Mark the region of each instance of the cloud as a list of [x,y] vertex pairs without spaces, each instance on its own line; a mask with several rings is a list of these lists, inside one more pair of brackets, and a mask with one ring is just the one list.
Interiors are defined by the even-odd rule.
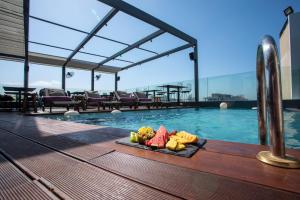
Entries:
[[30,86],[35,87],[52,87],[57,88],[61,87],[61,82],[56,80],[46,81],[40,80],[38,81],[32,82],[30,85]]

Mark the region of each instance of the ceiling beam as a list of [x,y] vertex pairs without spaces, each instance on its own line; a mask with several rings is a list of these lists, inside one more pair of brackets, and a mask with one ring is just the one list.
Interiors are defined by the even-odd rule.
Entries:
[[183,45],[179,47],[175,48],[165,52],[154,56],[138,62],[134,63],[122,68],[122,70],[125,70],[135,66],[140,65],[153,60],[169,55],[185,49],[189,48],[193,46],[192,44],[186,44],[184,45]]
[[138,47],[143,44],[159,36],[165,32],[163,30],[159,30],[155,32],[138,41],[122,50],[107,58],[99,63],[99,67],[100,66],[116,58],[133,49]]
[[145,22],[169,33],[191,44],[196,44],[197,40],[196,39],[181,31],[170,25],[139,9],[123,1],[119,0],[97,0],[99,1],[110,6],[119,10],[127,14],[132,16]]
[[80,50],[99,30],[108,23],[108,22],[113,16],[117,14],[118,10],[119,9],[113,8],[104,16],[104,17],[94,28],[83,40],[74,50],[69,56],[66,61],[63,65],[64,68],[68,63]]

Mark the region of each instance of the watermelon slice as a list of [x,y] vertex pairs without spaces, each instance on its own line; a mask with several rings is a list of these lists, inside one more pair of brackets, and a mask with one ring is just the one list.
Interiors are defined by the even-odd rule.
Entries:
[[157,148],[165,148],[165,146],[168,140],[168,136],[169,136],[167,131],[165,127],[164,126],[160,126],[160,127],[157,131],[155,136],[151,139],[149,140],[148,144],[152,146],[150,147]]

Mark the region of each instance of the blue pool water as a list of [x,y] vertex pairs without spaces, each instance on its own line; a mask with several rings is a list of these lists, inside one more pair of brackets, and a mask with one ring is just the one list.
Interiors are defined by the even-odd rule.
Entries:
[[[47,118],[90,124],[133,130],[137,130],[140,126],[150,126],[156,129],[161,125],[163,125],[169,130],[185,130],[191,133],[197,134],[198,136],[209,139],[229,141],[236,142],[258,144],[258,135],[257,112],[256,110],[241,109],[230,109],[226,110],[214,109],[202,109],[190,108],[188,109],[177,109],[159,110],[143,111],[125,112],[118,114],[104,113],[82,114],[75,116],[66,117],[62,115],[57,115],[47,116]],[[290,148],[295,148],[300,149],[300,112],[284,112],[284,118],[286,141],[286,146]]]

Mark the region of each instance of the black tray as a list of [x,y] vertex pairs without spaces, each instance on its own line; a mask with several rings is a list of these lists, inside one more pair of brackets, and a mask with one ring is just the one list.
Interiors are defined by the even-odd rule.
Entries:
[[127,138],[122,138],[117,140],[116,143],[133,147],[148,150],[150,150],[167,154],[169,154],[188,158],[195,154],[197,151],[205,145],[207,141],[206,139],[202,139],[198,140],[198,142],[194,144],[187,144],[185,149],[180,151],[173,151],[166,149],[168,148],[161,149],[157,149],[153,150],[153,149],[144,145],[142,145],[138,143],[134,143],[130,142],[130,137],[125,137]]

